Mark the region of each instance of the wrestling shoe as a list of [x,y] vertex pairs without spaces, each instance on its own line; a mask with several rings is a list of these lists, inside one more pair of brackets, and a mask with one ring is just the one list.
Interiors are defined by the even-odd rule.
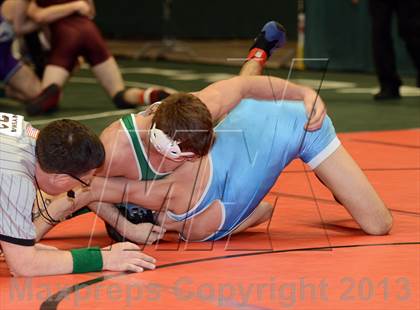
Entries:
[[51,84],[41,92],[42,93],[33,99],[26,102],[26,113],[30,116],[34,116],[53,112],[58,109],[58,104],[60,97],[60,92],[61,94],[60,87],[56,84]]
[[378,93],[373,96],[375,101],[391,100],[400,99],[401,97],[399,91],[399,87],[395,87],[397,88],[385,88],[381,89]]
[[[134,224],[146,223],[150,223],[155,224],[154,215],[152,211],[136,205],[130,204],[118,204],[114,206],[119,210],[120,214],[124,217],[130,222]],[[131,241],[127,239],[123,236],[112,226],[106,223],[106,229],[108,234],[110,238],[117,242]]]
[[254,44],[251,46],[250,51],[254,49],[260,49],[265,51],[268,59],[275,50],[284,46],[286,42],[286,31],[284,27],[279,23],[275,21],[270,21],[264,25],[260,32],[254,40]]

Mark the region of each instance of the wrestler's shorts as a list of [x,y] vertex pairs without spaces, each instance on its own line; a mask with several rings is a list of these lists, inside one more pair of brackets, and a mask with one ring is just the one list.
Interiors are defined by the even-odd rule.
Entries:
[[7,84],[11,77],[19,70],[22,65],[22,63],[13,56],[11,48],[12,48],[12,41],[8,41],[4,42],[0,42],[0,80]]
[[307,132],[303,138],[303,142],[300,148],[299,157],[312,169],[316,168],[327,158],[342,144],[336,135],[334,127],[330,118],[327,115],[325,119],[324,119],[322,127],[318,130],[313,132]]
[[77,57],[82,56],[92,67],[100,64],[107,60],[111,55],[108,50],[100,32],[95,23],[86,17],[76,15],[72,15],[62,19],[50,25],[51,35],[51,49],[48,62],[49,64],[65,68],[67,71],[71,72],[77,63]]

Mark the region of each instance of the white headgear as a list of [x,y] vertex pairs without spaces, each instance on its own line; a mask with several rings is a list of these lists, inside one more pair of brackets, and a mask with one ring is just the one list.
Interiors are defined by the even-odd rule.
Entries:
[[184,156],[193,156],[196,154],[192,152],[182,152],[179,146],[180,142],[173,140],[169,137],[161,130],[156,127],[156,123],[154,123],[150,131],[150,141],[157,151],[164,156],[169,158],[175,160],[179,159]]

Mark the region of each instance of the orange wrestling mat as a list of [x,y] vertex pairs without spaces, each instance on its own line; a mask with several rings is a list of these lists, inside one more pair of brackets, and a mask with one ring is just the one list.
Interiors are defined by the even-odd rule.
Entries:
[[[394,225],[390,235],[377,237],[365,235],[350,218],[344,209],[334,201],[331,195],[316,179],[312,173],[305,173],[303,163],[294,161],[282,175],[266,199],[276,204],[272,221],[226,240],[211,243],[191,244],[168,242],[146,247],[144,251],[158,258],[158,270],[136,274],[111,272],[23,279],[11,278],[4,260],[0,262],[0,309],[226,309],[419,309],[420,249],[419,225],[420,213],[420,129],[413,130],[340,134],[341,140],[363,169],[393,213]],[[94,219],[93,214],[87,214],[62,224],[49,233],[43,243],[65,248],[87,246]],[[102,222],[98,221],[95,227],[92,245],[106,246],[110,242]]]

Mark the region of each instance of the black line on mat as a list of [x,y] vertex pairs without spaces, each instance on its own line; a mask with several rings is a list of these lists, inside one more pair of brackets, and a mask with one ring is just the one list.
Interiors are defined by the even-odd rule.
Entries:
[[[299,248],[279,250],[274,250],[257,252],[238,254],[219,256],[170,263],[162,265],[156,267],[156,269],[160,269],[196,263],[235,258],[270,254],[274,254],[292,252],[314,251],[347,248],[369,247],[390,246],[419,245],[420,242],[399,242],[395,243],[362,244],[321,247]],[[129,272],[120,273],[99,277],[73,285],[73,286],[66,288],[52,295],[41,304],[40,310],[56,310],[60,302],[71,294],[77,291],[100,282],[107,280],[132,274]]]

